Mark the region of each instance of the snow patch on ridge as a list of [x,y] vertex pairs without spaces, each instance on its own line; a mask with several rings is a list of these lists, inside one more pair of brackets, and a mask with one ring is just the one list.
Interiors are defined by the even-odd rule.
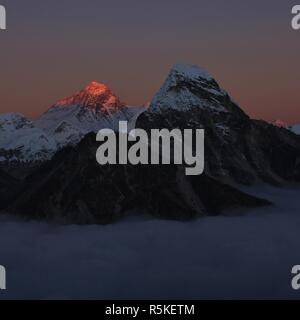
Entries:
[[9,161],[7,162],[16,161],[38,161],[47,160],[51,158],[57,148],[57,144],[55,140],[40,129],[35,127],[34,124],[23,115],[19,113],[0,114],[0,143],[1,161]]

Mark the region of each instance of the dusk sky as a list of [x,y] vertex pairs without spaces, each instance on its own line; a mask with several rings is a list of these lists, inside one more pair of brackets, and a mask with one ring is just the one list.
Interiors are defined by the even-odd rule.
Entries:
[[124,101],[131,105],[141,105],[150,101],[165,79],[172,65],[178,62],[196,64],[207,69],[219,83],[247,113],[253,117],[268,120],[281,119],[290,123],[300,122],[300,31],[294,31],[291,27],[291,9],[298,1],[280,0],[254,0],[250,1],[232,0],[171,0],[155,1],[133,0],[80,0],[0,0],[0,4],[6,6],[7,14],[7,31],[0,31],[0,112],[20,112],[33,118],[45,111],[57,100],[71,94],[80,89],[93,80],[105,83]]

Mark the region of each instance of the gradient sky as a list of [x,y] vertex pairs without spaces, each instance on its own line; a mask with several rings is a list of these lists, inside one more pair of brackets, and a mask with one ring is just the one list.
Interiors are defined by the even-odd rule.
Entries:
[[250,1],[232,0],[165,0],[161,1],[129,0],[80,0],[0,0],[1,4],[6,6],[8,30],[0,32],[0,112],[20,112],[33,118],[45,111],[58,99],[69,95],[94,80],[108,84],[120,99],[132,105],[140,105],[149,101],[162,84],[170,68],[174,63],[183,62],[195,64],[205,67],[251,117],[269,120],[280,119],[291,123],[300,122],[300,32],[291,29],[291,8],[298,1],[280,0],[254,0]]

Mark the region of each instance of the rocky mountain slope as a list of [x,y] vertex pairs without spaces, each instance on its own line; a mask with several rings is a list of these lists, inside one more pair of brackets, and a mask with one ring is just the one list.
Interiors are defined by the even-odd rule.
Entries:
[[262,121],[251,120],[234,101],[205,70],[195,66],[185,65],[175,65],[171,71],[164,84],[153,100],[148,110],[141,115],[137,122],[137,127],[149,130],[153,128],[176,128],[205,129],[205,171],[207,175],[224,182],[250,184],[264,182],[275,184],[283,184],[287,181],[300,181],[300,138],[287,130]]
[[25,179],[20,195],[8,209],[9,211],[29,218],[54,220],[63,222],[84,224],[95,223],[105,224],[113,222],[124,217],[133,211],[139,214],[145,213],[160,218],[180,220],[186,220],[207,215],[216,215],[221,213],[223,209],[234,207],[248,207],[268,205],[267,201],[250,196],[234,188],[219,182],[205,175],[199,176],[186,176],[183,166],[178,166],[112,165],[100,166],[96,161],[95,156],[98,145],[95,140],[95,134],[91,133],[82,140],[78,146],[66,148],[58,153],[50,162],[44,164],[33,174]]

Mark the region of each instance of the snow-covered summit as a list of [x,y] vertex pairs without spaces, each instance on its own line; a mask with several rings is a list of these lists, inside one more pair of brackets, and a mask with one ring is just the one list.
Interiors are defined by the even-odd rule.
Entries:
[[82,90],[77,92],[71,96],[58,101],[34,123],[19,113],[14,113],[0,114],[0,162],[30,162],[48,160],[61,148],[68,145],[76,145],[87,134],[91,132],[96,132],[103,128],[110,128],[117,131],[119,125],[119,121],[128,121],[130,129],[134,128],[136,119],[139,114],[146,109],[143,107],[130,107],[121,102],[118,98],[106,85],[93,81]]
[[92,81],[83,89],[66,98],[60,100],[55,103],[53,107],[54,109],[58,107],[79,106],[92,110],[95,112],[100,112],[107,115],[116,112],[125,107],[125,104],[121,102],[117,96],[104,84],[94,81]]
[[221,89],[217,83],[209,74],[205,69],[193,65],[185,64],[177,64],[172,67],[166,80],[161,88],[154,97],[151,103],[150,108],[153,112],[162,109],[170,109],[186,110],[194,107],[209,108],[213,111],[229,111],[224,109],[220,100],[224,98],[227,94],[224,90]]
[[173,66],[171,70],[171,73],[175,73],[182,76],[186,78],[192,79],[196,79],[203,78],[201,79],[211,80],[213,79],[206,69],[200,67],[195,65],[179,63]]
[[[119,126],[119,121],[131,121],[135,122],[137,115],[146,109],[141,107],[131,107],[121,102],[119,98],[115,95],[109,87],[104,84],[93,81],[83,89],[66,98],[59,100],[35,122],[36,126],[42,129],[54,138],[58,143],[60,147],[77,144],[85,135],[91,132],[97,132],[101,129],[106,128],[117,130]],[[130,128],[134,125],[129,123]]]

